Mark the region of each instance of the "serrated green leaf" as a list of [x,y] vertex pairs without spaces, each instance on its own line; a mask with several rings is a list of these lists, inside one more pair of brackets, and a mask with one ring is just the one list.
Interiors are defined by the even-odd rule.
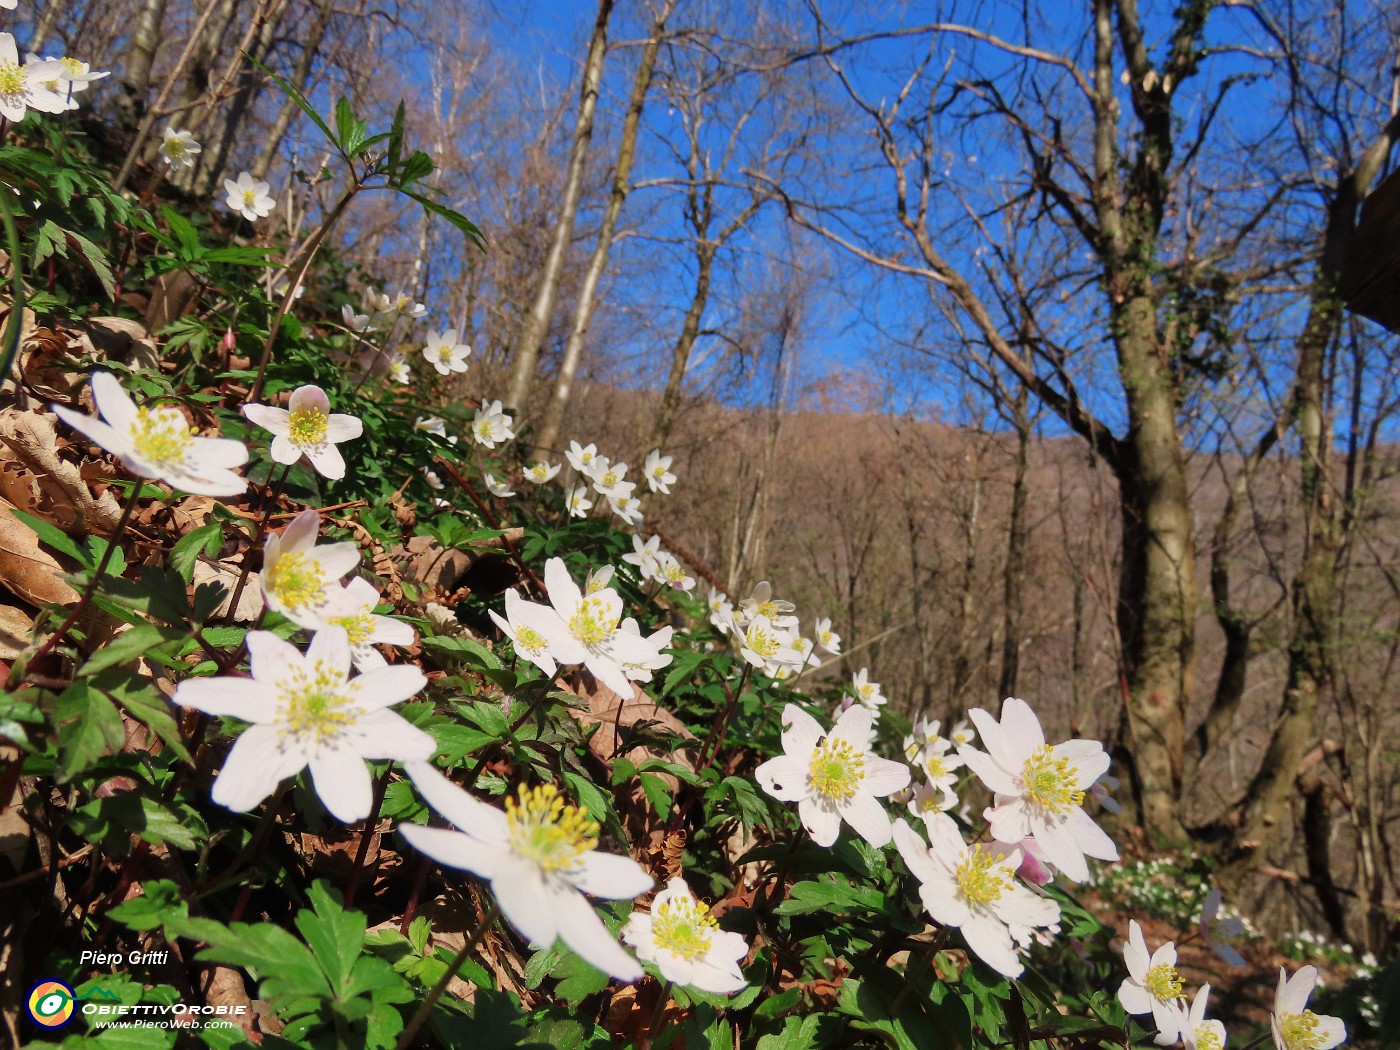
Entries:
[[91,687],[85,679],[74,682],[59,695],[55,708],[55,720],[58,725],[58,746],[59,752],[56,779],[61,785],[89,768],[109,749],[114,751],[122,747],[125,737],[120,713],[110,699]]
[[200,556],[213,557],[217,555],[223,540],[222,526],[217,522],[211,522],[184,535],[172,548],[167,559],[169,564],[183,579],[187,586],[192,580],[194,566]]

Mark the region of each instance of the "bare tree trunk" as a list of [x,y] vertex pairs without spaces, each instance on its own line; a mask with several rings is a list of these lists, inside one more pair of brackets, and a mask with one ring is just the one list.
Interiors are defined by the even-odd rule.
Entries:
[[657,16],[643,51],[635,77],[622,132],[609,200],[591,259],[584,278],[562,362],[535,443],[540,449],[552,449],[556,444],[582,354],[583,346],[596,301],[597,288],[606,265],[619,216],[630,189],[630,178],[640,120],[652,80],[656,59],[665,30],[665,25],[675,5],[675,0],[669,0]]
[[971,505],[963,516],[963,527],[965,544],[961,582],[962,590],[959,605],[957,638],[949,684],[949,711],[955,711],[966,706],[963,702],[964,694],[972,678],[971,660],[978,601],[976,582],[976,557],[981,518],[981,509],[984,480],[979,473],[972,481]]
[[[332,0],[323,0],[317,9],[312,25],[302,41],[302,49],[292,70],[288,81],[299,90],[306,94],[314,64],[333,12]],[[263,146],[250,171],[256,179],[264,179],[276,157],[293,119],[300,111],[295,102],[289,97],[284,100],[265,137]]]
[[1008,524],[1007,555],[1003,581],[1003,638],[998,694],[1000,698],[1015,696],[1018,676],[1025,575],[1025,556],[1029,535],[1027,519],[1028,478],[1031,438],[1031,424],[1027,411],[1027,394],[1022,387],[1017,393],[1013,407],[1017,436],[1017,453]]
[[1304,556],[1292,587],[1293,623],[1283,704],[1262,764],[1248,788],[1228,875],[1232,879],[1263,862],[1285,828],[1302,761],[1317,736],[1321,696],[1333,680],[1333,651],[1338,636],[1337,561],[1344,540],[1341,510],[1334,497],[1338,489],[1332,470],[1333,429],[1331,415],[1333,359],[1343,306],[1336,292],[1354,240],[1357,210],[1400,134],[1400,117],[1392,117],[1379,138],[1369,147],[1351,173],[1339,180],[1329,205],[1323,248],[1313,280],[1309,313],[1299,340],[1291,414],[1300,443],[1300,481],[1307,514]]
[[[697,239],[696,246],[697,273],[695,287],[683,321],[681,331],[673,347],[670,367],[654,425],[651,443],[654,447],[664,448],[676,418],[681,399],[685,374],[691,353],[699,334],[701,318],[710,294],[715,246],[703,239]],[[711,190],[707,183],[704,194],[708,205]]]
[[[119,122],[124,129],[135,132],[146,112],[146,100],[154,57],[159,44],[167,0],[143,0],[132,26],[132,34],[122,66],[120,93],[116,103]],[[57,4],[48,4],[45,9],[56,8]]]
[[[200,166],[199,191],[207,194],[216,186],[224,171],[244,118],[252,106],[262,74],[258,73],[249,58],[240,56],[237,78],[237,88],[223,113],[223,118],[209,137],[215,145],[213,150],[207,150],[200,158],[206,162]],[[248,55],[265,65],[289,0],[266,0],[258,5],[253,25],[250,29]],[[217,105],[217,100],[211,100],[212,105]]]
[[519,412],[523,409],[547,332],[561,281],[564,262],[578,208],[606,50],[608,22],[615,0],[599,0],[597,17],[591,37],[581,85],[579,108],[559,216],[531,311],[527,317],[516,352],[506,404]]

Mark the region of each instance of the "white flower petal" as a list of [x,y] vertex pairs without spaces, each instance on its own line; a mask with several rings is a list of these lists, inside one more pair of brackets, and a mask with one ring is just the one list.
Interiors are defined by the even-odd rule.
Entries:
[[378,710],[358,717],[352,730],[347,731],[346,738],[360,755],[367,759],[380,760],[388,759],[401,763],[430,760],[438,748],[433,737],[392,711]]
[[582,857],[580,870],[570,875],[569,879],[577,889],[600,898],[622,900],[636,897],[651,890],[655,881],[640,865],[628,857],[594,851],[590,851]]
[[286,409],[275,406],[260,404],[245,404],[241,410],[243,415],[252,422],[278,436],[284,437],[288,434],[290,427],[290,412]]
[[418,694],[427,684],[426,676],[414,665],[405,664],[382,667],[362,674],[348,683],[363,711],[374,711],[400,703]]
[[276,715],[277,705],[275,692],[266,685],[250,679],[220,677],[215,678],[188,679],[180,683],[172,698],[174,703],[213,715],[230,716],[253,723],[271,722]]
[[326,436],[327,442],[338,443],[359,438],[363,432],[363,421],[356,417],[344,414],[333,413],[328,415]]
[[1129,978],[1124,980],[1119,987],[1118,998],[1125,1011],[1133,1015],[1142,1015],[1152,1011],[1153,998],[1146,988]]
[[335,445],[327,442],[304,449],[305,454],[315,470],[323,476],[330,480],[338,480],[344,477],[346,468],[343,456]]
[[810,797],[803,797],[798,803],[800,820],[815,843],[826,848],[834,844],[839,834],[841,823],[841,816],[834,808],[830,808]]
[[316,792],[328,812],[346,824],[369,817],[372,807],[372,784],[370,772],[363,759],[348,743],[336,742],[323,746],[310,757],[310,766]]
[[550,894],[543,907],[555,911],[559,938],[584,960],[613,977],[629,982],[639,979],[643,973],[641,966],[614,938],[604,925],[591,904],[577,892],[560,887]]
[[302,455],[302,450],[296,445],[285,434],[276,434],[272,440],[269,451],[272,460],[281,465],[292,465],[299,461]]
[[806,799],[811,795],[807,782],[808,763],[791,755],[782,755],[763,763],[755,771],[754,776],[766,792],[781,801],[794,802]]
[[[547,895],[546,884],[538,868],[509,854],[500,864],[497,873],[491,880],[491,887],[503,915],[528,941],[542,948],[552,947],[558,936],[559,927],[555,895]],[[581,894],[565,885],[562,891],[584,907],[588,907]]]
[[784,708],[782,715],[782,734],[781,741],[784,752],[789,756],[808,757],[825,733],[817,720],[797,705],[789,703]]
[[869,755],[866,759],[865,775],[861,783],[861,791],[877,797],[883,797],[908,786],[911,779],[911,772],[906,764],[892,761]]
[[313,636],[306,653],[306,660],[312,664],[320,664],[335,676],[337,686],[343,684],[350,672],[352,661],[348,636],[343,628],[333,625],[317,631]]
[[237,812],[246,812],[272,793],[283,779],[301,770],[306,764],[305,756],[292,748],[283,747],[281,732],[273,726],[255,725],[244,732],[233,745],[213,785],[211,797],[214,802]]
[[1015,978],[1023,972],[1024,967],[1016,953],[1011,935],[1006,925],[988,915],[973,912],[960,927],[961,932],[972,950],[985,962],[995,970],[1005,976]]
[[433,766],[424,761],[404,764],[417,791],[430,806],[460,830],[493,848],[505,849],[509,842],[505,814],[499,809],[481,802],[453,783]]
[[412,824],[402,824],[396,829],[416,850],[437,861],[454,868],[468,871],[484,879],[494,879],[505,854],[499,850],[485,846],[476,838],[448,829],[424,827]]
[[891,842],[891,825],[890,818],[876,798],[861,791],[848,800],[837,804],[840,814],[863,839],[873,847],[880,848]]

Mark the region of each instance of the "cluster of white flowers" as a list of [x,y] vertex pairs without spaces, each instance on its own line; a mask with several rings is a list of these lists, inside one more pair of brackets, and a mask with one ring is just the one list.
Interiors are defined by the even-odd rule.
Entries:
[[660,548],[660,537],[655,535],[644,541],[640,535],[633,535],[633,553],[622,555],[622,560],[636,567],[643,581],[655,581],[674,589],[688,592],[694,589],[696,583],[674,555]]
[[87,89],[92,82],[108,76],[108,72],[91,72],[87,63],[68,57],[42,57],[29,53],[21,64],[15,38],[11,33],[0,32],[0,115],[12,122],[22,121],[30,110],[47,114],[58,114],[78,108],[77,94]]

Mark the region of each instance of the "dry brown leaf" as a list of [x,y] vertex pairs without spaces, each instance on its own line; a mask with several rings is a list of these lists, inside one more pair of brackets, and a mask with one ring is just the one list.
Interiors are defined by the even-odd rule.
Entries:
[[0,499],[0,583],[22,599],[36,606],[51,603],[66,605],[76,602],[79,595],[59,576],[64,570],[54,558],[41,547],[36,536],[13,515],[14,506],[7,501]]
[[120,517],[120,506],[110,491],[94,496],[80,469],[58,456],[56,428],[48,415],[32,411],[8,410],[0,413],[0,440],[14,456],[0,473],[0,492],[8,501],[69,531],[111,535]]
[[[599,758],[610,765],[615,759],[623,738],[622,730],[630,728],[639,722],[657,722],[662,728],[690,740],[694,739],[693,735],[674,715],[659,706],[640,688],[634,688],[633,694],[626,698],[588,676],[574,675],[565,685],[566,690],[587,703],[585,710],[576,710],[575,714],[586,727],[596,723],[602,726],[591,738],[590,747]],[[667,753],[651,747],[638,746],[627,750],[625,757],[637,764],[648,759],[660,758],[694,770],[694,756],[690,747]],[[659,773],[674,792],[678,784],[675,778],[663,773]]]
[[31,616],[17,607],[6,604],[0,604],[0,659],[11,661],[28,646],[33,636],[34,622]]
[[[208,583],[217,583],[223,585],[225,596],[214,615],[217,620],[228,617],[233,595],[241,572],[237,567],[229,567],[225,562],[215,565],[202,561],[196,561],[193,570],[192,581],[195,586]],[[263,607],[261,592],[260,573],[252,572],[249,576],[239,600],[237,611],[233,618],[234,622],[251,622],[261,614]]]

